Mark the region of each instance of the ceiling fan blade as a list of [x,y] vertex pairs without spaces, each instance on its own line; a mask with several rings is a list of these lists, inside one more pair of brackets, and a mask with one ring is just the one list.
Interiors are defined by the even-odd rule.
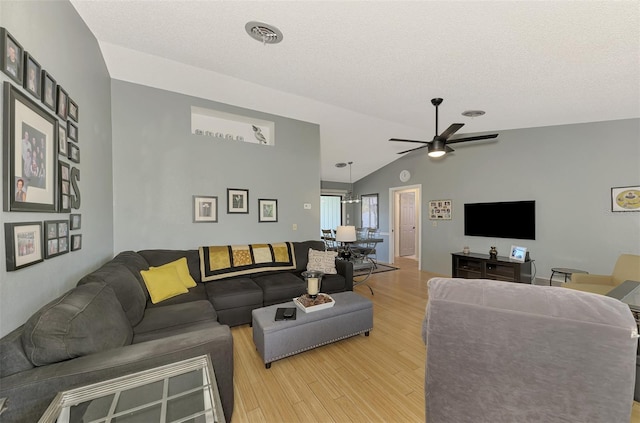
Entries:
[[450,147],[446,145],[445,146],[445,152],[448,153],[454,152],[455,150]]
[[399,154],[404,154],[413,151],[418,150],[424,148],[425,148],[429,145],[427,144],[424,145],[416,148],[415,148],[407,150],[400,152],[396,153]]
[[465,125],[462,123],[454,123],[449,126],[440,136],[442,138],[447,139]]
[[414,140],[402,139],[392,138],[388,140],[390,141],[394,141],[407,142],[420,143],[424,143],[426,144],[432,142],[430,141],[424,141]]
[[473,141],[496,138],[499,134],[495,133],[497,134],[490,134],[477,136],[467,137],[449,140],[447,140],[447,144],[458,143],[462,142]]

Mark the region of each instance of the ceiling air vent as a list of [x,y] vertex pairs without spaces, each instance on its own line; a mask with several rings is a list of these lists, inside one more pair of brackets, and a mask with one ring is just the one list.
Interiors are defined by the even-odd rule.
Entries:
[[250,36],[255,39],[265,44],[275,44],[280,42],[283,38],[282,32],[274,26],[267,24],[255,21],[251,21],[245,25],[245,29]]

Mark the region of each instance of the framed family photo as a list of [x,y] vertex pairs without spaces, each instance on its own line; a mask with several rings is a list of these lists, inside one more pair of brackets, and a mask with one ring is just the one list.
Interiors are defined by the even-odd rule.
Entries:
[[59,164],[59,190],[60,195],[59,202],[59,212],[70,212],[71,206],[71,198],[70,193],[71,189],[70,184],[70,164],[60,161]]
[[[78,129],[76,125],[75,125],[70,121],[68,121],[67,126],[67,130],[68,138],[73,141],[78,142]],[[70,108],[69,111],[71,110]]]
[[6,259],[6,271],[14,271],[43,261],[42,238],[42,222],[22,222],[18,223],[4,223],[5,235]]
[[70,214],[70,230],[76,230],[81,229],[81,214]]
[[16,88],[10,82],[4,82],[4,113],[3,184],[4,188],[3,203],[3,211],[12,211],[55,212],[57,208],[57,160],[58,152],[57,139],[58,133],[57,120]]
[[67,140],[66,129],[63,125],[58,125],[58,153],[63,156],[66,157],[68,156]]
[[68,243],[69,237],[69,222],[66,220],[45,221],[45,236],[46,234],[45,243],[46,247],[45,254],[45,258],[51,258],[69,252],[69,247]]
[[81,249],[82,247],[82,236],[81,234],[71,235],[71,251],[76,251]]
[[68,100],[68,117],[73,120],[73,121],[78,122],[78,113],[79,113],[77,104],[70,97]]
[[80,161],[80,150],[78,146],[72,143],[68,143],[67,145],[68,151],[68,156],[67,156],[69,160],[75,163],[79,163]]
[[38,99],[42,98],[41,97],[41,67],[35,59],[27,52],[25,52],[24,57],[24,88],[32,95]]
[[41,80],[42,86],[41,92],[42,94],[41,100],[43,104],[53,111],[55,112],[56,108],[56,90],[57,88],[56,81],[46,70],[42,70]]
[[204,222],[218,222],[218,198],[215,196],[207,196],[193,195],[193,223]]
[[249,214],[249,189],[227,189],[227,214]]
[[277,213],[277,199],[258,199],[259,216],[258,221],[261,222],[278,222]]
[[2,44],[2,55],[0,58],[0,64],[1,70],[17,83],[22,85],[23,77],[23,58],[24,50],[14,37],[4,28],[0,28],[0,41]]
[[640,212],[640,186],[626,186],[624,187],[615,187],[611,188],[611,208],[613,212]]
[[57,94],[56,98],[57,98],[56,112],[58,116],[62,119],[66,121],[68,116],[68,96],[65,90],[59,85],[57,87]]

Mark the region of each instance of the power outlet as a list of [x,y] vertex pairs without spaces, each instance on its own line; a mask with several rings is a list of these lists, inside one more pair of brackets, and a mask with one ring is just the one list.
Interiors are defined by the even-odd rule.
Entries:
[[293,225],[292,223],[292,230],[296,231],[298,229],[298,225],[294,223]]

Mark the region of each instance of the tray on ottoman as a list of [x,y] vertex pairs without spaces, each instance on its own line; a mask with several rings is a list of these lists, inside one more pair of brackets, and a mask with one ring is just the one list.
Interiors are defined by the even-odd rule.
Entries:
[[252,310],[253,332],[253,340],[266,368],[270,368],[271,362],[317,347],[363,333],[367,336],[373,327],[373,309],[372,302],[366,298],[351,291],[332,294],[335,306],[311,313],[298,313],[296,320],[275,321],[275,314],[278,307],[294,307],[294,302],[283,303]]

